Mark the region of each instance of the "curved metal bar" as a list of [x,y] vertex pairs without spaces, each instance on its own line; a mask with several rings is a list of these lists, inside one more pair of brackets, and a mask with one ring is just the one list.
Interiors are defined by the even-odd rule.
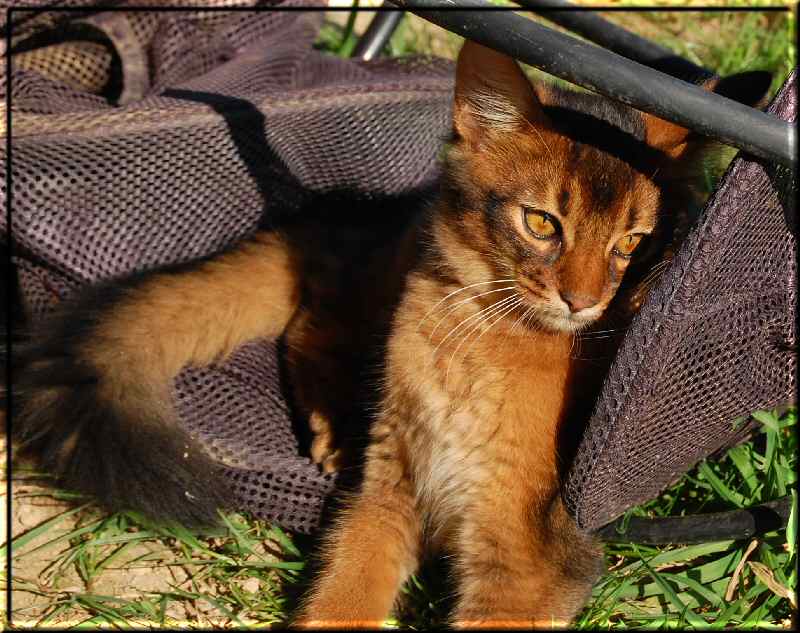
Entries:
[[710,70],[697,65],[678,55],[669,49],[629,31],[605,19],[593,11],[588,11],[565,0],[513,0],[516,4],[528,9],[554,23],[582,36],[588,40],[600,45],[611,51],[665,73],[686,79],[692,79],[709,76],[713,74]]
[[566,80],[744,150],[756,156],[790,166],[796,165],[796,131],[794,126],[765,113],[717,95],[611,52],[555,31],[510,11],[494,11],[495,6],[482,0],[401,0],[391,1],[448,30],[506,54]]
[[630,518],[627,523],[621,518],[599,529],[594,535],[607,542],[631,542],[656,545],[665,544],[692,544],[731,539],[739,540],[784,528],[788,523],[791,506],[791,496],[786,496],[764,504],[727,512],[709,513],[678,517],[654,518]]
[[377,57],[384,48],[402,19],[404,12],[396,9],[385,0],[358,41],[350,57],[368,61]]

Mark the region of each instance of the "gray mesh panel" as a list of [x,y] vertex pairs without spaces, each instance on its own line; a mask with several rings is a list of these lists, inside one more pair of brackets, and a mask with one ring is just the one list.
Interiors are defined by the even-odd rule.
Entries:
[[[435,178],[440,140],[449,129],[453,66],[440,60],[362,64],[323,55],[310,47],[321,17],[318,13],[261,12],[256,14],[118,14],[98,24],[119,24],[124,17],[151,62],[148,94],[120,107],[63,79],[89,64],[72,49],[62,51],[51,67],[16,64],[13,79],[13,226],[22,298],[29,313],[37,317],[83,285],[210,255],[252,233],[261,221],[271,218],[295,192],[307,189],[322,192],[346,186],[365,193],[403,193],[426,185]],[[180,420],[225,466],[236,495],[233,505],[301,532],[311,531],[336,480],[300,454],[281,383],[274,341],[257,341],[240,349],[224,364],[182,371],[173,388]]]
[[[701,459],[741,437],[741,429],[734,429],[733,420],[758,409],[767,409],[789,402],[795,397],[796,353],[796,226],[793,180],[788,172],[737,157],[709,202],[701,219],[657,287],[651,293],[627,334],[613,366],[567,481],[565,497],[581,528],[593,531],[631,507],[653,497]],[[768,110],[786,121],[795,121],[796,99],[794,72]]]

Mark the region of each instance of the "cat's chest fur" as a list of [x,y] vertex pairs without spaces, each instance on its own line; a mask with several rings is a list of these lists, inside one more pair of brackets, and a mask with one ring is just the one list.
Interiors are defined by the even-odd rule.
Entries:
[[404,443],[419,504],[433,532],[450,532],[464,513],[500,499],[515,500],[517,506],[528,506],[534,497],[546,495],[556,484],[555,445],[557,428],[563,411],[569,368],[570,339],[563,336],[543,335],[539,337],[509,331],[508,325],[477,331],[468,339],[461,338],[438,345],[447,332],[470,314],[468,310],[453,311],[432,337],[433,324],[419,328],[419,322],[436,291],[435,284],[420,283],[413,287],[402,307],[391,342],[391,360],[388,378],[394,385],[396,407],[405,409],[406,424],[400,431],[400,440]]

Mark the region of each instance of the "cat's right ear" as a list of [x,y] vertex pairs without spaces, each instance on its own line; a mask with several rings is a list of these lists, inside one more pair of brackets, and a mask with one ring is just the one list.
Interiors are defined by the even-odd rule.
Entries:
[[[768,93],[772,80],[772,74],[765,71],[748,71],[724,77],[714,77],[707,79],[699,85],[703,89],[752,107],[762,109],[766,106]],[[643,113],[647,133],[647,141],[650,146],[660,150],[672,158],[679,158],[692,149],[698,149],[713,143],[710,139],[701,136],[678,124],[667,121],[647,113]]]
[[457,63],[453,121],[455,134],[460,137],[476,143],[487,132],[511,132],[531,127],[550,127],[540,101],[527,77],[514,59],[467,39],[460,52]]

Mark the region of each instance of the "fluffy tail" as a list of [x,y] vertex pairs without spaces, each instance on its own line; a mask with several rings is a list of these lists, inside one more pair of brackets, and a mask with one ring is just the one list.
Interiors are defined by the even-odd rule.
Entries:
[[280,336],[296,308],[300,289],[287,245],[276,235],[264,233],[230,252],[202,263],[141,276],[119,284],[90,288],[36,327],[27,345],[16,355],[12,377],[12,432],[22,451],[33,454],[44,471],[56,475],[63,485],[91,494],[110,509],[138,509],[157,519],[176,520],[184,524],[210,524],[217,519],[216,508],[230,504],[230,495],[218,466],[178,424],[170,396],[171,379],[186,365],[206,365],[225,356],[250,339]]

